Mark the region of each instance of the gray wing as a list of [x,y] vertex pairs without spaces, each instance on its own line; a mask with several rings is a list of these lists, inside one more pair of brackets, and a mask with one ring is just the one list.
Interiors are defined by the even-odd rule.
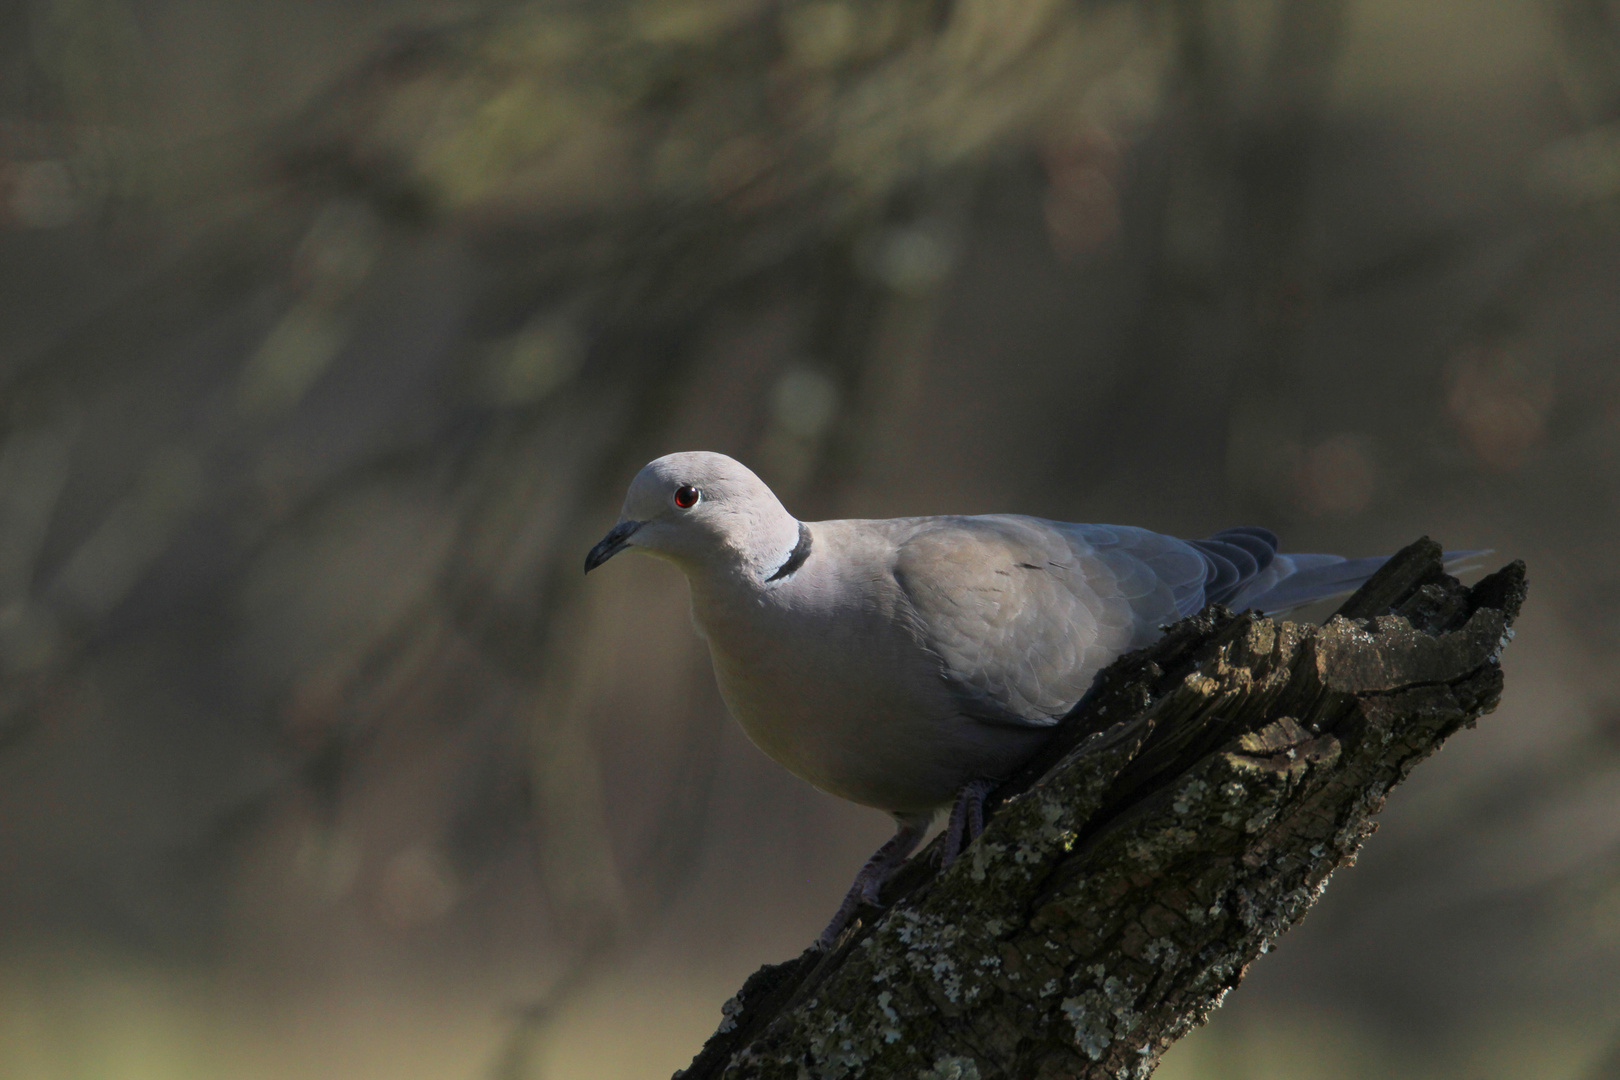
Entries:
[[1067,524],[1014,516],[931,518],[898,546],[894,574],[910,605],[917,635],[941,662],[943,673],[970,715],[995,722],[1034,725],[1052,724],[1083,696],[1098,671],[1120,654],[1157,636],[1159,627],[1203,606],[1203,587],[1209,572],[1206,558],[1189,543],[1141,529]]
[[[910,605],[917,635],[940,662],[944,676],[969,714],[993,722],[1043,726],[1053,723],[1077,703],[1100,670],[1119,655],[1156,639],[1162,626],[1216,603],[1274,613],[1355,590],[1387,560],[1383,557],[1351,559],[1325,554],[1279,554],[1276,534],[1257,526],[1229,529],[1202,540],[1186,541],[1134,527],[1058,523],[1018,515],[925,519],[898,546],[894,575]],[[1447,566],[1481,553],[1448,552]]]

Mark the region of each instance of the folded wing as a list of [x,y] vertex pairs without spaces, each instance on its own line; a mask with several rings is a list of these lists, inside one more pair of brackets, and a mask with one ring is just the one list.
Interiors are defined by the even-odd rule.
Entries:
[[[1054,723],[1081,699],[1099,670],[1122,653],[1153,641],[1164,625],[1197,612],[1211,602],[1273,614],[1353,591],[1387,561],[1385,557],[1347,559],[1337,555],[1280,554],[1276,534],[1256,526],[1229,529],[1202,540],[1186,541],[1134,527],[1068,524],[1022,516],[925,518],[898,547],[894,575],[908,602],[916,636],[939,660],[943,675],[967,713],[990,722],[1042,726]],[[1450,552],[1448,566],[1462,562],[1480,552]]]
[[1068,711],[1083,695],[1097,672],[1121,653],[1153,638],[1159,626],[1179,616],[1178,594],[1187,594],[1206,573],[1204,561],[1182,542],[1137,529],[1069,525],[1013,516],[932,518],[899,546],[894,574],[909,603],[917,637],[939,658],[943,673],[967,713],[992,722],[1046,726]]

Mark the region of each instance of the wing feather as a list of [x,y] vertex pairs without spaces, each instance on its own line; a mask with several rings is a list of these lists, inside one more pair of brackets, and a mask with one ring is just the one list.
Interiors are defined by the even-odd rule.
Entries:
[[1055,722],[1083,696],[1098,671],[1119,654],[1145,641],[1179,613],[1177,590],[1185,592],[1202,573],[1203,561],[1182,542],[1138,529],[1073,525],[1012,516],[932,519],[899,546],[894,574],[911,607],[918,636],[940,661],[943,674],[969,714],[994,722],[1044,726]]
[[[1236,527],[1190,542],[1135,527],[1061,523],[1012,515],[919,519],[916,531],[899,543],[893,573],[908,602],[915,635],[940,662],[942,674],[967,713],[991,722],[1041,726],[1052,724],[1084,695],[1098,671],[1122,653],[1152,641],[1165,624],[1196,613],[1212,602],[1276,612],[1355,589],[1386,560],[1309,554],[1280,555],[1277,535],[1261,527]],[[1477,553],[1453,551],[1447,557],[1455,562]]]

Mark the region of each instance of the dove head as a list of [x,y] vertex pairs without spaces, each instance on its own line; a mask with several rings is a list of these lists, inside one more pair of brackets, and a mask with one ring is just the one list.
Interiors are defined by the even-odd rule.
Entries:
[[689,452],[666,455],[646,465],[631,483],[618,524],[586,555],[586,573],[629,547],[670,560],[689,573],[720,572],[767,577],[787,559],[799,541],[799,525],[764,482],[742,464],[720,453]]

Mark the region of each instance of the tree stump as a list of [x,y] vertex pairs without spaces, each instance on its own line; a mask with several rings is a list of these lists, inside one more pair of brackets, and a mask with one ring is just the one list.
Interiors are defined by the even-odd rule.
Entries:
[[996,794],[998,810],[979,839],[943,874],[936,869],[938,843],[914,858],[884,893],[885,908],[869,911],[829,950],[760,969],[722,1009],[724,1021],[679,1080],[920,1077],[930,1080],[1147,1078],[1170,1043],[1203,1021],[1279,934],[1302,919],[1338,867],[1352,863],[1389,791],[1449,736],[1497,706],[1504,680],[1498,662],[1525,593],[1524,565],[1516,561],[1467,589],[1443,571],[1439,546],[1425,537],[1400,552],[1323,626],[1279,621],[1214,606],[1169,628],[1160,642],[1116,661],[1059,727],[1051,744]]

